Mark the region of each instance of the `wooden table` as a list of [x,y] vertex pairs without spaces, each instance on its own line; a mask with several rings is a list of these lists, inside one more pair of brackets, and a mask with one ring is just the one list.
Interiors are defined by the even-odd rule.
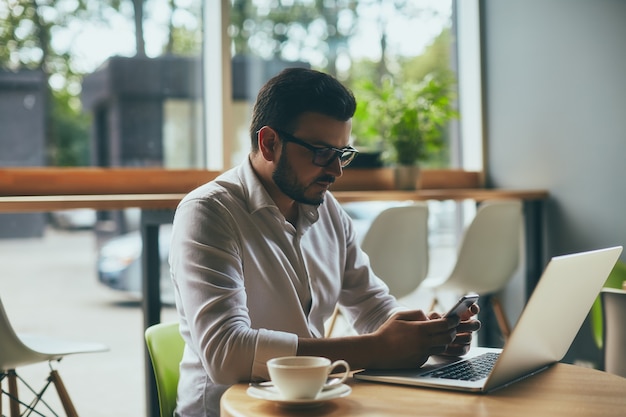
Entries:
[[457,417],[461,416],[534,417],[573,417],[608,416],[623,417],[626,413],[626,379],[600,371],[564,364],[557,364],[544,372],[487,395],[462,393],[431,389],[408,387],[351,380],[352,393],[347,397],[329,401],[320,407],[308,410],[283,408],[271,402],[250,397],[246,393],[248,384],[238,384],[228,389],[221,399],[221,417],[308,416],[394,417],[441,416]]

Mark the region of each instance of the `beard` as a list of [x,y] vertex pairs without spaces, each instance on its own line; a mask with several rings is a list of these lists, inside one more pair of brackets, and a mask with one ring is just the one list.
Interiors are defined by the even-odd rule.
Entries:
[[[325,189],[316,196],[308,197],[306,193],[310,186],[303,186],[298,180],[296,174],[287,160],[287,153],[284,145],[276,168],[272,174],[272,178],[279,190],[293,200],[299,203],[318,206],[324,202]],[[325,175],[315,180],[333,183],[335,179],[333,176]]]

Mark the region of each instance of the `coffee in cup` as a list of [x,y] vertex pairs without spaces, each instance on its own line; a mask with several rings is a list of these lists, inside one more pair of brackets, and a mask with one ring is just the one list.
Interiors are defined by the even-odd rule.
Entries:
[[[310,399],[316,398],[322,390],[338,386],[346,380],[349,375],[350,369],[348,363],[343,360],[338,360],[332,363],[328,358],[313,356],[290,356],[273,358],[267,362],[268,371],[273,384],[277,389],[283,398],[287,400]],[[337,379],[327,382],[328,377],[337,367],[342,367],[346,369],[341,376]]]

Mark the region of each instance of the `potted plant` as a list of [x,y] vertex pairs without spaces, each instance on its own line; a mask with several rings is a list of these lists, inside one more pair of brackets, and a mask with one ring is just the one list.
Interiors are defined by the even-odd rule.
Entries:
[[389,80],[384,80],[379,87],[370,82],[363,83],[357,93],[359,104],[353,125],[353,130],[358,143],[368,137],[371,143],[375,132],[385,153],[385,159],[395,166],[396,189],[416,189],[420,163],[432,163],[444,148],[443,134],[448,122],[458,115],[452,105],[451,81],[449,76],[429,74],[419,82],[408,82],[396,84]]

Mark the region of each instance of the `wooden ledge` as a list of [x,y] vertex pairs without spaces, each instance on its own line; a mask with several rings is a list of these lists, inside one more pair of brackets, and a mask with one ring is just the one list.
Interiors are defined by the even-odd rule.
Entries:
[[[349,167],[344,170],[343,174],[331,188],[335,191],[366,191],[395,190],[394,179],[394,172],[393,168],[376,168],[372,169],[364,168],[351,168]],[[420,172],[419,180],[417,185],[418,189],[474,189],[483,187],[482,176],[480,172],[446,169],[425,169]]]
[[[153,210],[175,208],[186,193],[218,176],[221,172],[201,170],[172,170],[149,168],[0,168],[0,212],[13,213],[39,211],[50,211],[84,207],[99,210],[114,210],[132,207]],[[481,173],[456,170],[422,170],[419,191],[406,191],[394,190],[393,168],[347,168],[330,190],[340,202],[385,200],[390,201],[423,200],[473,200],[480,201],[488,199],[517,198],[528,200],[546,199],[549,193],[543,190],[502,190],[484,189]]]
[[[88,195],[123,194],[155,194],[186,193],[218,176],[221,172],[204,170],[172,170],[152,168],[8,168],[0,169],[0,196]],[[352,168],[348,167],[332,187],[332,191],[369,191],[394,190],[393,168]],[[483,187],[480,173],[458,170],[422,170],[420,177],[419,189],[466,189]]]
[[221,172],[204,170],[172,170],[149,168],[92,168],[22,168],[0,169],[0,196],[36,196],[59,195],[94,195],[117,194],[153,194],[186,193],[203,184],[215,178]]
[[[45,196],[0,196],[0,213],[41,212],[79,208],[90,208],[98,210],[115,210],[133,207],[150,210],[175,209],[185,194],[119,194],[97,195],[67,195]],[[547,191],[539,190],[464,189],[438,189],[436,190],[402,191],[389,190],[371,191],[337,191],[332,193],[341,203],[361,201],[405,201],[428,200],[467,200],[482,201],[490,199],[504,199],[541,200],[548,197]]]
[[[164,209],[174,209],[185,194],[198,186],[215,178],[220,172],[203,170],[175,170],[132,168],[19,168],[15,169],[0,169],[0,212],[17,212],[51,211],[75,208],[91,208],[99,210],[112,210],[134,207],[153,210]],[[394,189],[392,168],[368,169],[352,169],[348,168],[332,187],[331,192],[340,202],[359,201],[456,200],[469,199],[479,201],[489,199],[518,198],[526,200],[546,199],[549,193],[543,190],[503,190],[485,189],[480,182],[481,173],[453,170],[426,170],[422,171],[420,188],[416,191],[402,191]]]
[[383,190],[379,191],[334,191],[333,194],[337,200],[343,203],[348,202],[371,201],[409,201],[432,200],[454,200],[458,201],[467,200],[482,201],[496,199],[500,200],[505,199],[538,200],[542,200],[548,198],[548,192],[544,190],[514,190],[492,189],[425,189],[414,191]]
[[119,210],[129,208],[137,208],[153,210],[170,209],[175,209],[185,194],[108,194],[106,195],[59,195],[37,196],[14,196],[0,197],[0,213],[44,212],[82,208],[89,208],[99,210]]

